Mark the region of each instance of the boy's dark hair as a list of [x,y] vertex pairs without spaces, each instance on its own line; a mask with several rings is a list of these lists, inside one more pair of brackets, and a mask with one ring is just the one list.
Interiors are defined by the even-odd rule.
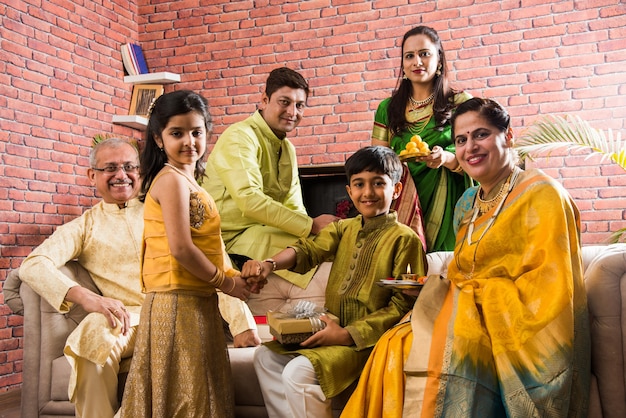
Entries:
[[266,81],[265,92],[268,98],[277,90],[286,86],[295,89],[303,89],[308,97],[310,92],[308,83],[300,73],[286,67],[280,67],[271,71]]
[[389,175],[394,185],[399,182],[403,171],[403,167],[401,162],[395,152],[389,148],[384,146],[369,146],[364,148],[360,149],[347,159],[345,165],[345,170],[348,182],[349,183],[352,176],[365,171]]

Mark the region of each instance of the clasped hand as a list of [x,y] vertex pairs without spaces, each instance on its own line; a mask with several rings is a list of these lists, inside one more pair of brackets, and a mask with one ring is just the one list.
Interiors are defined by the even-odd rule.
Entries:
[[241,275],[246,281],[249,287],[251,293],[259,293],[262,288],[267,284],[267,278],[272,270],[272,266],[270,263],[266,263],[256,260],[247,260],[244,264],[241,270]]

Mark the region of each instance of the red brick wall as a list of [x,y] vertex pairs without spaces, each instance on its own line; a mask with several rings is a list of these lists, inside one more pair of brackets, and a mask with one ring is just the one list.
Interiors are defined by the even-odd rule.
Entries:
[[[166,86],[166,91],[183,88],[198,90],[209,99],[215,119],[213,142],[226,126],[254,112],[267,72],[282,64],[301,71],[309,80],[313,91],[304,121],[293,138],[302,165],[344,162],[345,157],[369,142],[373,113],[379,101],[392,93],[399,67],[399,42],[406,29],[422,23],[435,27],[443,39],[455,87],[469,91],[473,95],[494,98],[509,109],[517,131],[544,114],[576,114],[596,127],[623,132],[626,125],[626,4],[617,0],[559,1],[532,0],[478,1],[470,0],[410,1],[389,0],[356,2],[351,0],[278,1],[217,1],[45,2],[27,0],[0,6],[0,280],[59,225],[75,217],[98,199],[84,176],[92,135],[110,132],[139,138],[140,132],[111,123],[111,114],[127,114],[132,88],[124,83],[119,44],[130,41],[140,42],[152,71],[169,71],[181,74],[181,83]],[[602,243],[611,232],[625,226],[626,174],[618,167],[594,157],[557,153],[548,159],[537,160],[537,164],[564,184],[582,211],[584,244]],[[0,390],[21,384],[22,318],[11,314],[8,307],[0,303]]]

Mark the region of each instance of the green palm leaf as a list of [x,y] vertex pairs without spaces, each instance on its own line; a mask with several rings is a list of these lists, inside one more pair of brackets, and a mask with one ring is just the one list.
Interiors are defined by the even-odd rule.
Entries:
[[[622,142],[619,131],[614,137],[612,130],[605,132],[592,128],[587,122],[576,116],[565,118],[558,116],[548,116],[539,120],[529,127],[515,142],[515,146],[522,160],[526,158],[532,159],[544,155],[549,156],[552,151],[559,149],[568,149],[573,151],[582,150],[591,150],[590,156],[597,152],[602,155],[602,160],[610,160],[626,170],[626,143]],[[626,227],[612,233],[608,239],[610,243],[622,242],[626,234]]]
[[557,149],[581,150],[590,149],[595,153],[600,153],[603,160],[609,160],[619,165],[626,171],[626,144],[622,140],[619,132],[614,136],[611,130],[605,132],[592,128],[589,123],[576,116],[570,116],[566,119],[560,116],[547,116],[537,121],[522,134],[515,142],[515,147],[518,151],[522,159],[527,158],[532,159],[542,155],[549,156],[551,152]]
[[612,233],[607,240],[608,243],[614,243],[625,242],[626,228],[622,228]]

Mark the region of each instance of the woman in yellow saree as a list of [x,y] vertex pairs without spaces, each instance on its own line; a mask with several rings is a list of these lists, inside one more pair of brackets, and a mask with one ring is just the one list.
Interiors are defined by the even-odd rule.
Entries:
[[459,106],[452,122],[457,158],[465,171],[480,183],[480,187],[469,189],[457,203],[455,217],[459,225],[453,259],[448,268],[448,277],[428,280],[413,309],[410,321],[388,331],[377,344],[363,372],[356,390],[343,412],[343,417],[585,417],[587,413],[590,375],[589,329],[580,253],[579,212],[566,191],[552,179],[536,169],[525,171],[516,166],[508,113],[493,100],[474,98]]

